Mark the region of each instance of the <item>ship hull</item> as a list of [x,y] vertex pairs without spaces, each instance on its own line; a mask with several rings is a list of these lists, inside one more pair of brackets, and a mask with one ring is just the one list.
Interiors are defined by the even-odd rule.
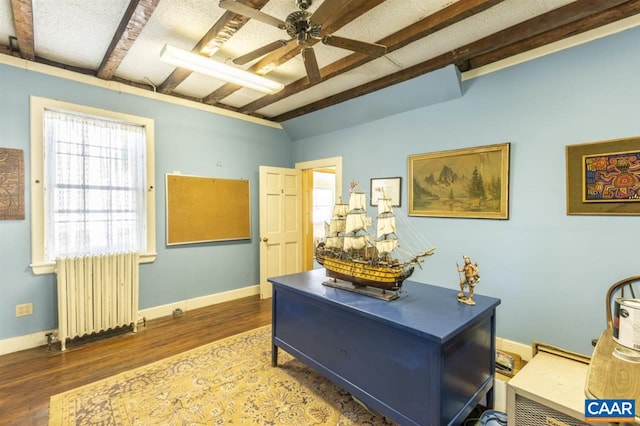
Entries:
[[357,287],[362,287],[366,286],[395,291],[400,289],[403,283],[413,272],[414,266],[404,267],[398,266],[376,265],[364,262],[344,260],[328,257],[324,257],[320,263],[325,267],[327,276],[338,279],[350,282]]

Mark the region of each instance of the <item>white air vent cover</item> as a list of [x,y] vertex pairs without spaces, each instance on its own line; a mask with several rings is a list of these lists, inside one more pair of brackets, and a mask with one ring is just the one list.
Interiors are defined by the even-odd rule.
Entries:
[[[538,426],[542,425],[557,426],[590,426],[582,421],[542,404],[517,394],[516,390],[515,401],[515,424],[519,426]],[[508,413],[509,418],[514,414]]]
[[589,425],[584,421],[585,383],[588,364],[579,360],[555,354],[544,352],[538,352],[507,384],[507,404],[508,426],[578,426]]

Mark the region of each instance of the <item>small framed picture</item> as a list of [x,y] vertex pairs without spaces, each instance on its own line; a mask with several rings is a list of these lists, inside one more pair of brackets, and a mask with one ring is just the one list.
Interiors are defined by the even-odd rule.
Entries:
[[401,207],[401,177],[389,177],[387,178],[371,178],[370,202],[371,206],[377,206],[379,198],[390,198],[393,207]]

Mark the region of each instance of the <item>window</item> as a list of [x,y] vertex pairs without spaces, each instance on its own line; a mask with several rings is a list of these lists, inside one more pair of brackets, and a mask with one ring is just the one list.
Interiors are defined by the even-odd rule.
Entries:
[[153,176],[153,120],[106,111],[35,97],[31,97],[32,139],[32,266],[35,274],[52,272],[56,257],[123,251],[138,251],[143,262],[155,260],[155,206]]

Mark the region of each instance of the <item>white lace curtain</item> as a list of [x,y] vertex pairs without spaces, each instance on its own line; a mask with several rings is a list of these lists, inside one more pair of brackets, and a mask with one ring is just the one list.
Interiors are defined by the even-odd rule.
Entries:
[[48,261],[60,257],[129,251],[145,252],[146,246],[146,212],[145,198],[146,155],[145,128],[142,126],[79,115],[62,111],[46,110],[44,122],[45,148],[44,160],[45,168],[44,184],[45,192],[45,231],[46,235],[45,254]]

